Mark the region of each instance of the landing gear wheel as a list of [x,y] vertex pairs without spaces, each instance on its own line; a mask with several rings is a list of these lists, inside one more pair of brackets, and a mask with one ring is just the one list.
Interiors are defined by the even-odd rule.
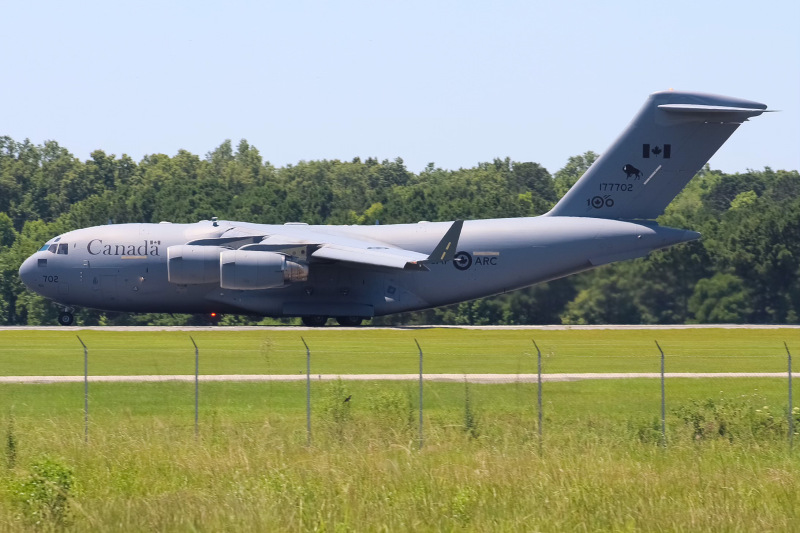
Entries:
[[60,313],[58,319],[59,324],[63,326],[69,326],[73,324],[74,318],[73,314],[65,311]]
[[341,317],[337,317],[336,319],[339,325],[346,327],[356,327],[360,326],[363,320],[361,317],[355,316],[345,316]]
[[316,315],[312,316],[308,316],[300,317],[304,325],[310,327],[324,327],[329,317],[320,315]]

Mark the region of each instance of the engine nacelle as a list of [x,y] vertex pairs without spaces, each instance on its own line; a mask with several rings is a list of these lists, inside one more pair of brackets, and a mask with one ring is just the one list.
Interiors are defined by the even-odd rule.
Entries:
[[179,245],[168,247],[167,252],[168,281],[171,283],[188,285],[195,284],[215,283],[219,281],[220,273],[220,254],[226,249],[215,246]]
[[284,255],[272,252],[240,250],[229,250],[221,253],[219,260],[219,270],[220,286],[225,289],[244,290],[252,290],[276,288],[282,287],[287,283],[306,280],[308,276],[308,267],[289,260]]

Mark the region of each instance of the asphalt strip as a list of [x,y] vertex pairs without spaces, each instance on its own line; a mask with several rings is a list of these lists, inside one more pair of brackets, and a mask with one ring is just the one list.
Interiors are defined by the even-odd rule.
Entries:
[[128,332],[181,331],[185,332],[204,331],[311,331],[340,332],[379,330],[416,330],[439,329],[482,330],[494,330],[498,331],[509,330],[552,331],[579,330],[675,330],[698,329],[748,329],[752,330],[793,329],[800,329],[800,325],[784,325],[762,324],[753,325],[741,324],[692,324],[690,325],[527,325],[505,326],[477,326],[423,325],[387,327],[373,326],[362,326],[354,328],[338,327],[274,326],[71,326],[67,327],[57,326],[0,326],[0,331],[47,331],[54,332],[103,331]]

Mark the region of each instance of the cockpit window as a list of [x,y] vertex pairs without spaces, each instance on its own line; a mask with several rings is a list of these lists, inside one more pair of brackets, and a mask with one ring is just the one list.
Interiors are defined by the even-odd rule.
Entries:
[[48,251],[55,254],[62,255],[68,255],[69,251],[69,243],[53,243],[51,244],[46,244],[41,247],[38,251]]

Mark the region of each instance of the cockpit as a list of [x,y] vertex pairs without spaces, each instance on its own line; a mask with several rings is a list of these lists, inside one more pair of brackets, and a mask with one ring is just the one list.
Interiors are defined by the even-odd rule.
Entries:
[[69,245],[68,243],[59,243],[60,237],[58,237],[51,243],[47,243],[40,248],[39,251],[47,251],[59,255],[68,255]]

